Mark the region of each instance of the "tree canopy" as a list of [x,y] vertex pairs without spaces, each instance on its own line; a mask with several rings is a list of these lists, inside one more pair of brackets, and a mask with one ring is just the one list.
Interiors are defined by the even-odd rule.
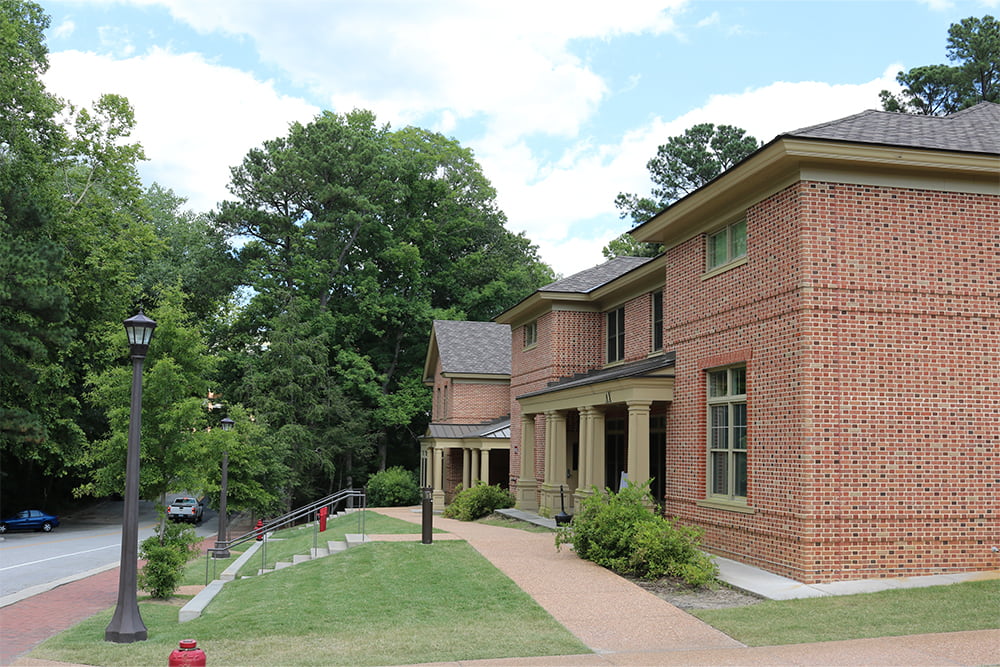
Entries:
[[[668,205],[703,186],[748,156],[760,147],[758,140],[746,134],[745,130],[733,126],[704,123],[693,126],[680,135],[668,138],[646,164],[653,186],[652,192],[646,196],[629,193],[619,193],[614,202],[622,218],[630,218],[635,225],[646,221]],[[621,256],[654,256],[660,252],[658,244],[640,244],[626,233],[609,243],[602,252],[606,258]]]
[[884,89],[880,94],[884,110],[925,115],[946,115],[974,105],[983,101],[1000,102],[1000,23],[993,16],[987,15],[981,18],[969,17],[949,26],[945,53],[952,65],[942,64],[926,65],[899,72],[896,78],[902,89],[897,95]]

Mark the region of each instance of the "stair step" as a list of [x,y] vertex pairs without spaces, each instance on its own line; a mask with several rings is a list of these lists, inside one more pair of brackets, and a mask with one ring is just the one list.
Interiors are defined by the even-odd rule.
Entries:
[[346,541],[328,541],[328,549],[330,553],[336,553],[344,551],[349,547]]
[[311,549],[311,558],[318,558],[326,556],[330,554],[330,550],[327,548],[318,547]]
[[281,561],[283,562],[276,562],[275,565],[274,570],[278,570],[290,567],[295,563],[291,562],[287,562]]
[[304,562],[311,560],[311,556],[304,554],[296,554],[298,555],[293,555],[293,559],[292,564],[296,564]]

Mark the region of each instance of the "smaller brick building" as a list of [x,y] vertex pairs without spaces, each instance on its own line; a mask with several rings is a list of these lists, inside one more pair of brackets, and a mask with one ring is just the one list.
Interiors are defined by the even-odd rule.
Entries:
[[479,481],[507,488],[510,440],[510,328],[506,325],[486,322],[434,321],[425,364],[424,383],[433,390],[432,416],[427,434],[421,440],[421,485],[433,487],[433,502],[440,506],[450,501],[459,485],[466,488]]

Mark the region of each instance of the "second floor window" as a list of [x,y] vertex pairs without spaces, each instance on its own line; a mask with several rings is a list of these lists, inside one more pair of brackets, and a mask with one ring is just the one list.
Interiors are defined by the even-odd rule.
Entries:
[[607,362],[615,362],[624,359],[625,353],[625,311],[623,306],[613,311],[607,312]]
[[658,351],[663,349],[663,291],[657,291],[652,294],[652,310],[651,314],[652,328],[652,351]]
[[745,256],[747,247],[747,224],[745,218],[724,228],[708,236],[707,243],[707,270],[718,268]]
[[526,349],[537,344],[537,320],[529,323],[524,326],[524,348]]

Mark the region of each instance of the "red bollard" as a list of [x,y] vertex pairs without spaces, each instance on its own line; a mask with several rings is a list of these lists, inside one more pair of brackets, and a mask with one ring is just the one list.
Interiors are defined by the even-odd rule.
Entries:
[[256,524],[256,541],[263,541],[263,533],[262,529],[263,525],[263,521],[259,518]]
[[196,640],[192,639],[187,639],[179,641],[179,649],[174,650],[170,655],[168,665],[170,667],[206,667],[206,655],[203,650],[197,648]]
[[328,508],[324,506],[319,509],[319,532],[324,532],[327,526]]

